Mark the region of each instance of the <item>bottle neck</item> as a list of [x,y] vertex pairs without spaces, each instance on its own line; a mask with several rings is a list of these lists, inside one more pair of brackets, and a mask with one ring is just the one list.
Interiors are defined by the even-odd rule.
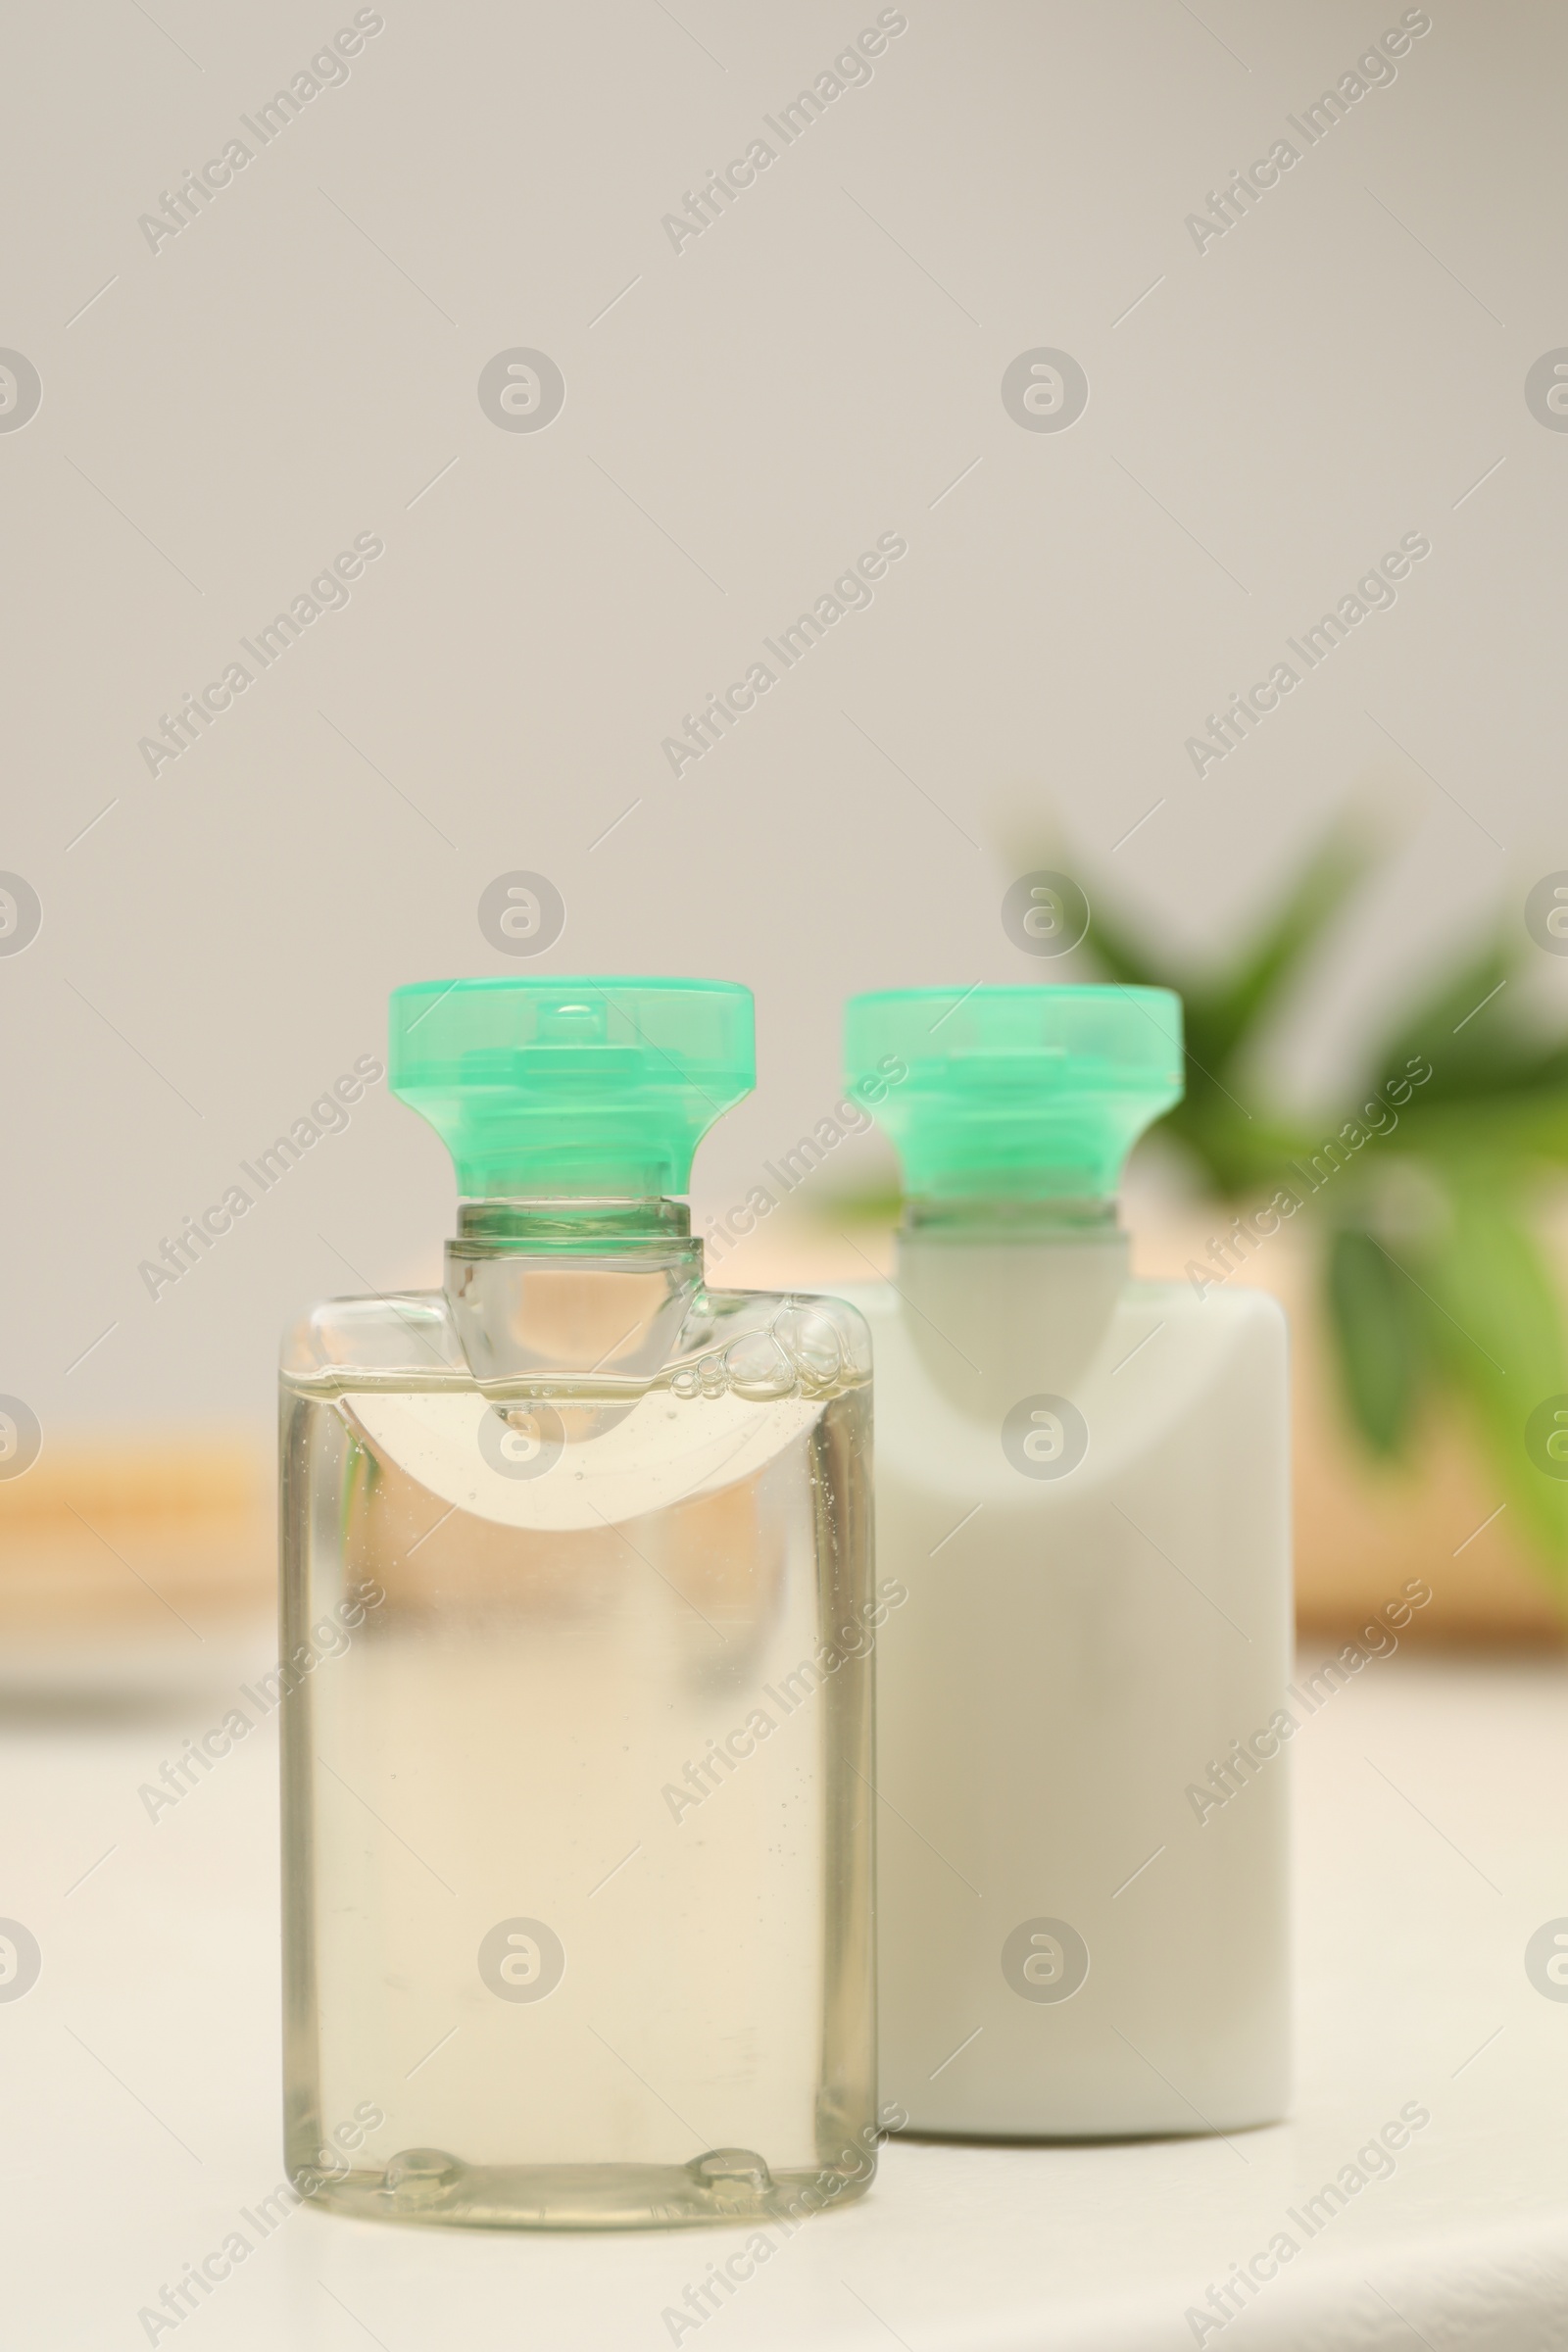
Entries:
[[1000,1412],[1032,1392],[1070,1394],[1100,1346],[1128,1275],[1128,1248],[1113,1197],[1028,1199],[986,1197],[909,1200],[898,1240],[897,1285],[913,1312],[905,1319],[906,1331],[929,1377],[951,1400],[972,1410]]
[[691,1236],[688,1205],[670,1199],[549,1199],[502,1198],[461,1201],[457,1235],[446,1244],[445,1291],[470,1370],[480,1382],[517,1383],[592,1377],[607,1385],[644,1381],[665,1362],[703,1291],[704,1261],[702,1239]]
[[505,1197],[462,1200],[459,1204],[458,1232],[448,1249],[470,1256],[561,1252],[581,1256],[616,1256],[683,1246],[701,1255],[701,1243],[691,1239],[689,1206],[683,1201],[659,1197],[619,1199]]
[[1023,1198],[1004,1194],[946,1197],[909,1197],[905,1202],[900,1244],[911,1238],[938,1244],[948,1240],[969,1244],[1055,1244],[1096,1240],[1118,1232],[1115,1197],[1099,1195]]

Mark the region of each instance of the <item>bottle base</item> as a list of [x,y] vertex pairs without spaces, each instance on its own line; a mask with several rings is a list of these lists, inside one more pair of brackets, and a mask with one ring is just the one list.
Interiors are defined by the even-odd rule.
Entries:
[[299,2195],[319,2207],[358,2218],[429,2226],[490,2229],[630,2230],[795,2221],[858,2198],[869,2185],[875,2166],[858,2175],[833,2169],[773,2175],[761,2157],[746,2149],[713,2149],[684,2165],[470,2166],[443,2149],[403,2150],[381,2173],[356,2169],[338,2175],[308,2166],[290,2169]]
[[1131,2116],[1111,2122],[1060,2117],[1023,2122],[928,2122],[913,2116],[901,2130],[899,2137],[961,2144],[1038,2146],[1110,2145],[1140,2141],[1220,2137],[1272,2128],[1291,2121],[1288,2105],[1248,2110],[1237,2118],[1197,2122],[1181,2119]]

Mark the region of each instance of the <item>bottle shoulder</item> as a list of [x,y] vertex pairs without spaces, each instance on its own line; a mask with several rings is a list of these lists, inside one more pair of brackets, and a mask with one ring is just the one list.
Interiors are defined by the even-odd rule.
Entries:
[[[864,1318],[843,1298],[807,1293],[770,1293],[700,1289],[665,1361],[635,1385],[736,1386],[781,1394],[798,1383],[810,1390],[861,1381],[869,1375],[872,1348]],[[407,1388],[477,1385],[458,1322],[444,1290],[327,1298],[311,1305],[283,1332],[279,1370],[286,1385],[329,1389],[360,1385]]]
[[1217,1282],[1206,1287],[1200,1295],[1191,1280],[1176,1278],[1135,1278],[1126,1285],[1125,1298],[1158,1306],[1172,1321],[1189,1323],[1200,1330],[1206,1322],[1237,1327],[1268,1325],[1283,1335],[1289,1326],[1285,1309],[1274,1294],[1252,1284]]
[[[1188,1327],[1194,1336],[1265,1327],[1284,1337],[1288,1329],[1286,1310],[1273,1294],[1251,1285],[1237,1283],[1211,1286],[1200,1296],[1190,1282],[1177,1278],[1152,1278],[1129,1276],[1116,1295],[1116,1312],[1123,1316],[1153,1312],[1179,1331]],[[883,1341],[910,1321],[911,1308],[892,1280],[847,1286],[840,1296],[867,1323],[874,1341]],[[1022,1295],[1014,1298],[1015,1311],[1021,1321],[1051,1311]]]
[[445,1295],[436,1291],[331,1298],[314,1303],[283,1331],[279,1369],[286,1378],[309,1381],[336,1369],[382,1373],[466,1374],[466,1363]]
[[808,1330],[819,1323],[818,1341],[830,1330],[836,1341],[839,1354],[846,1370],[863,1375],[870,1370],[870,1336],[866,1315],[851,1292],[828,1294],[802,1291],[775,1293],[714,1290],[706,1293],[710,1302],[732,1307],[738,1318],[754,1326],[770,1327],[779,1321],[792,1333]]

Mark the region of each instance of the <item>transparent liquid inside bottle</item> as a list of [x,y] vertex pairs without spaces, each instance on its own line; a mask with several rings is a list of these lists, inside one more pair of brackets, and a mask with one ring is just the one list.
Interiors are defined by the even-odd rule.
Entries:
[[292,1335],[283,1378],[284,1709],[285,2026],[289,2170],[316,2201],[365,2216],[484,2226],[623,2227],[759,2218],[858,2194],[874,2166],[868,1403],[863,1325],[834,1301],[715,1294],[667,1278],[610,1369],[546,1369],[554,1332],[591,1332],[615,1320],[614,1266],[546,1267],[483,1258],[445,1294],[332,1303]]

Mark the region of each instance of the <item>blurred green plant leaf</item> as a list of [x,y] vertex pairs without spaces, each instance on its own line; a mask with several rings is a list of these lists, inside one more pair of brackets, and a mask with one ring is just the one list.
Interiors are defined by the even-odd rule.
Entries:
[[1343,842],[1332,843],[1315,858],[1258,938],[1229,971],[1216,978],[1173,973],[1169,960],[1142,949],[1095,896],[1086,947],[1110,977],[1127,985],[1175,987],[1184,998],[1187,1094],[1160,1125],[1194,1154],[1223,1197],[1233,1197],[1262,1183],[1300,1139],[1285,1136],[1276,1122],[1243,1099],[1251,1087],[1235,1067],[1259,1025],[1312,952],[1365,870],[1365,857]]
[[1429,1358],[1422,1297],[1371,1233],[1356,1227],[1337,1228],[1329,1244],[1324,1270],[1328,1324],[1335,1343],[1346,1401],[1356,1428],[1374,1453],[1387,1458],[1398,1454],[1410,1433]]
[[1468,1402],[1506,1499],[1519,1515],[1524,1532],[1551,1562],[1560,1583],[1568,1571],[1568,1484],[1543,1475],[1525,1451],[1525,1427],[1531,1414],[1545,1398],[1568,1391],[1568,1342],[1557,1289],[1506,1185],[1472,1168],[1451,1191],[1452,1218],[1447,1230],[1424,1254],[1421,1275],[1438,1313],[1429,1320],[1432,1339],[1454,1386]]
[[1405,1107],[1403,1148],[1466,1153],[1480,1138],[1499,1160],[1522,1153],[1557,1161],[1568,1159],[1568,1043],[1535,1038],[1517,1016],[1518,972],[1517,959],[1498,943],[1465,963],[1458,973],[1445,978],[1403,1022],[1383,1057],[1384,1079],[1401,1075],[1413,1064],[1425,1062],[1432,1071]]

